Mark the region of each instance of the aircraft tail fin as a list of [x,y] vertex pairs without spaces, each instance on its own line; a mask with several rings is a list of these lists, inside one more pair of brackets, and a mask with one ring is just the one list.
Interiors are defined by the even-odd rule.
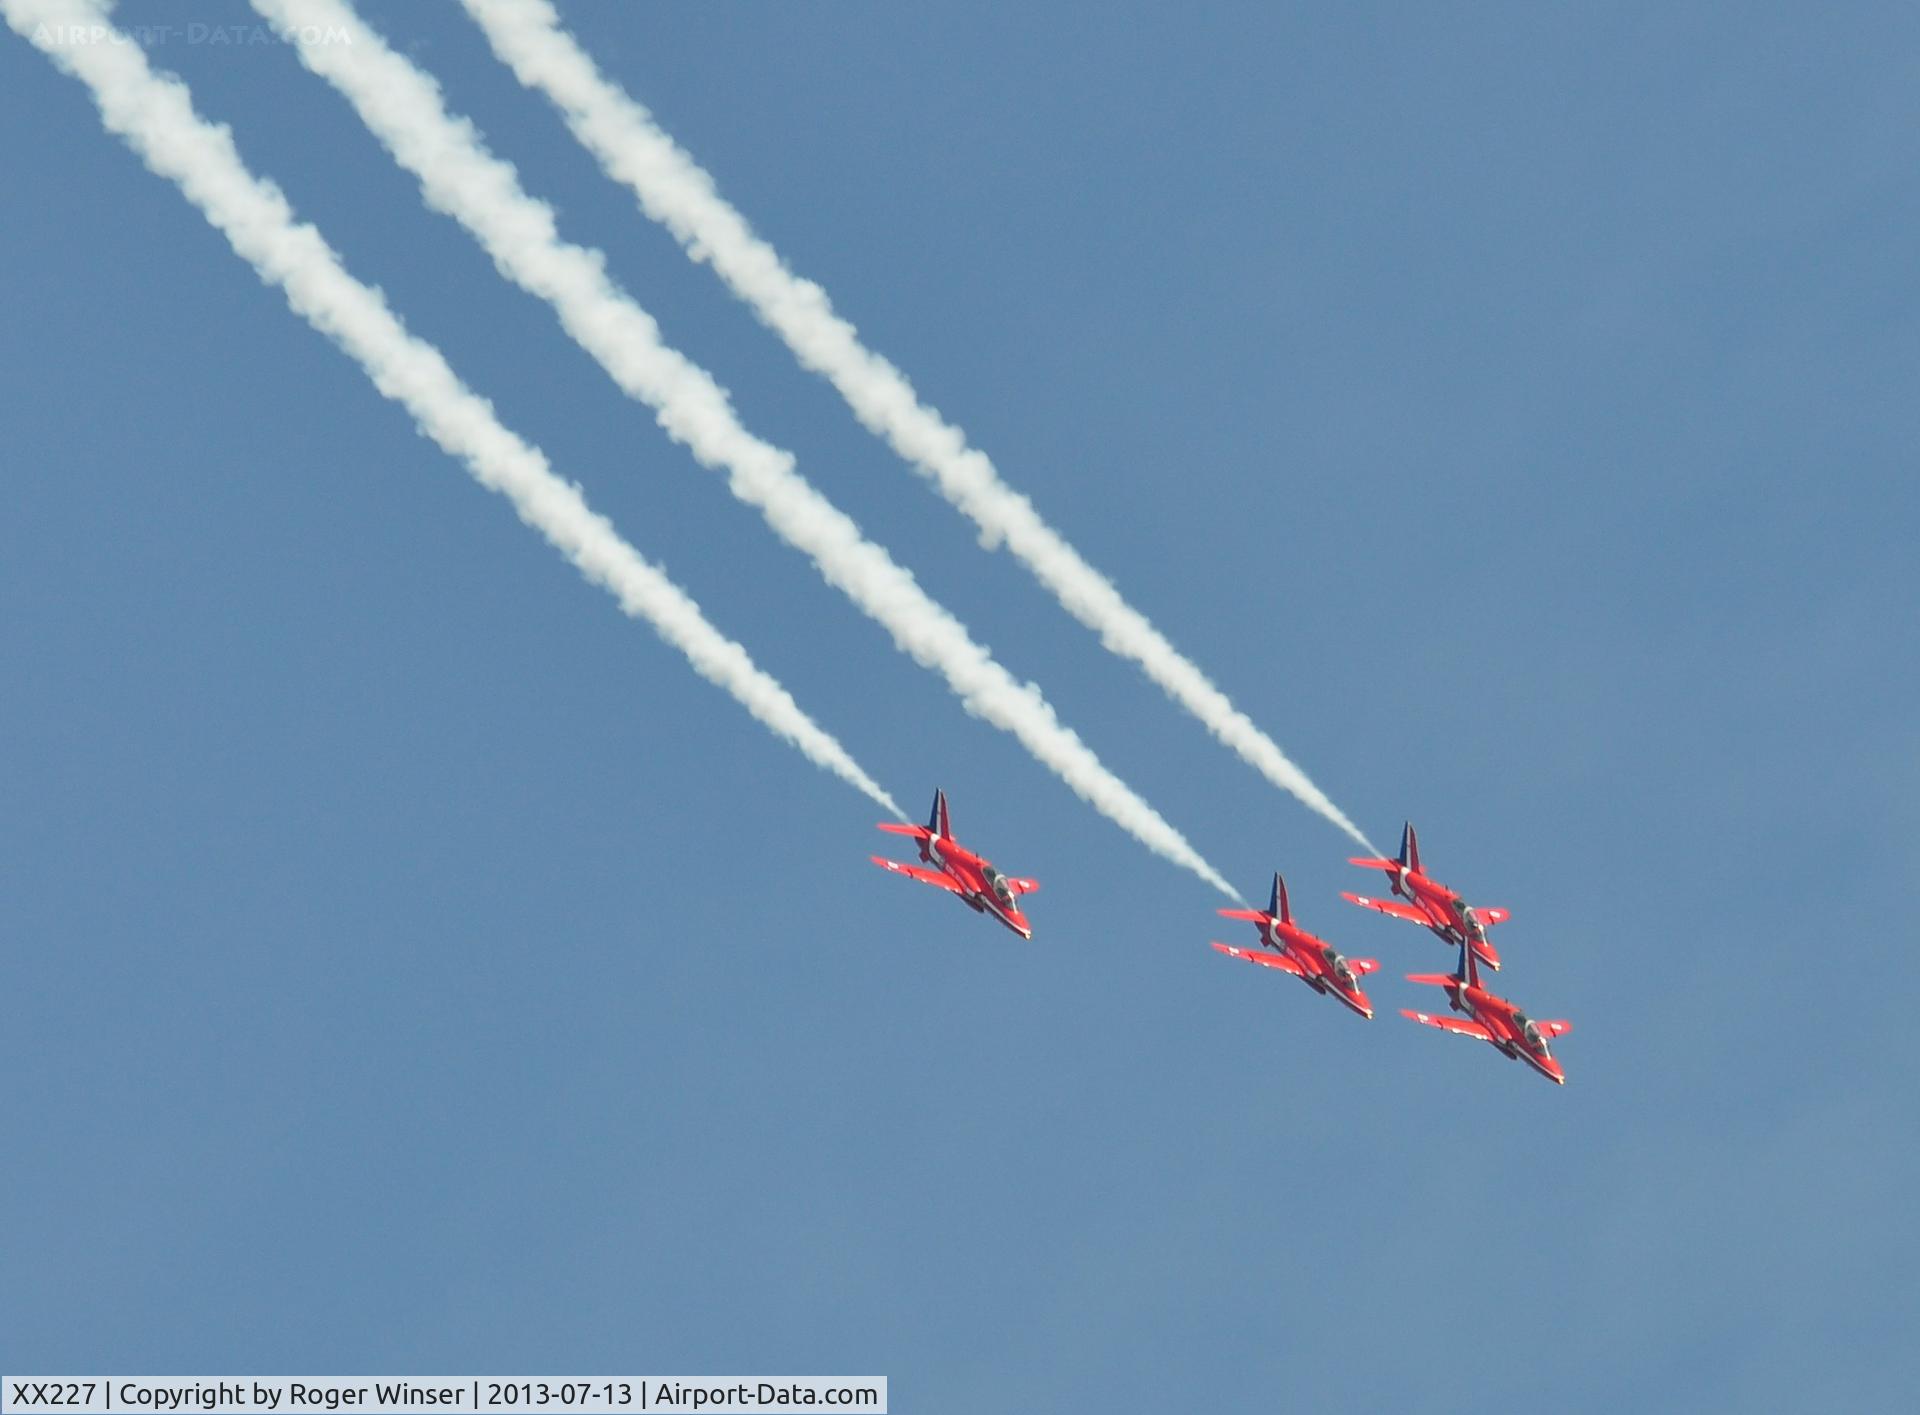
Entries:
[[1276,871],[1274,875],[1268,910],[1269,916],[1285,923],[1292,923],[1288,893],[1282,874]]
[[1408,820],[1403,827],[1403,834],[1398,859],[1400,864],[1414,873],[1420,873],[1421,869],[1416,830]]
[[943,790],[937,788],[927,828],[935,835],[945,839],[952,839],[951,834],[948,804]]

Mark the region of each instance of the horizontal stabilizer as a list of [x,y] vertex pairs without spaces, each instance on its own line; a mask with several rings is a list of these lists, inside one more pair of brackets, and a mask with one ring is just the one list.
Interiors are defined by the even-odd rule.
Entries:
[[876,828],[882,831],[908,836],[923,840],[928,838],[930,834],[926,827],[898,822],[884,822],[878,824]]
[[1269,916],[1259,911],[1247,909],[1223,909],[1216,910],[1220,916],[1231,919],[1242,920],[1259,923],[1264,922]]
[[1408,981],[1420,984],[1438,986],[1447,986],[1460,981],[1451,974],[1411,974],[1406,976]]
[[1361,867],[1393,871],[1397,873],[1401,866],[1398,861],[1380,858],[1360,857],[1350,857],[1348,863]]

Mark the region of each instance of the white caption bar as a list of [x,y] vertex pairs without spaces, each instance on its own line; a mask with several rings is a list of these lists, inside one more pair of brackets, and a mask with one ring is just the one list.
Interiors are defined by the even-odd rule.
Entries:
[[360,1415],[499,1415],[503,1412],[700,1412],[704,1415],[784,1415],[788,1412],[847,1411],[886,1415],[887,1377],[351,1377],[6,1377],[0,1377],[0,1415],[185,1415],[189,1412],[243,1412],[247,1415],[302,1415],[306,1412],[356,1412]]

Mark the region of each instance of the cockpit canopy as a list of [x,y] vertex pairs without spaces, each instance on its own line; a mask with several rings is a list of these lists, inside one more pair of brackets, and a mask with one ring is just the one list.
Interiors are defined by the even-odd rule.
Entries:
[[989,886],[1004,903],[1012,904],[1012,892],[1005,879],[996,869],[989,865],[983,867],[983,875]]

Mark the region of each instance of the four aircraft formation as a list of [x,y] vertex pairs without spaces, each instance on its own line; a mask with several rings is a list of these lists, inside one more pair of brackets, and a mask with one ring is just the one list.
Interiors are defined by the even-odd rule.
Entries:
[[[1457,892],[1424,873],[1416,834],[1409,821],[1396,859],[1352,858],[1353,865],[1385,872],[1391,899],[1344,892],[1342,897],[1357,905],[1423,926],[1459,953],[1455,970],[1448,974],[1408,974],[1409,981],[1443,988],[1451,1016],[1403,1008],[1403,1015],[1419,1023],[1487,1042],[1511,1060],[1521,1060],[1554,1083],[1565,1084],[1564,1070],[1551,1053],[1550,1040],[1571,1031],[1571,1023],[1558,1019],[1536,1019],[1483,987],[1479,968],[1501,969],[1501,959],[1487,931],[1511,917],[1506,909],[1471,907]],[[1219,915],[1256,924],[1258,948],[1244,948],[1216,941],[1210,946],[1223,954],[1296,976],[1321,995],[1330,995],[1365,1019],[1373,1017],[1373,1007],[1358,981],[1381,967],[1373,958],[1349,958],[1295,923],[1284,878],[1276,872],[1266,910],[1220,909]],[[1039,888],[1035,880],[1002,876],[989,861],[954,841],[945,791],[937,791],[927,826],[883,822],[878,829],[916,839],[921,866],[873,856],[873,864],[953,893],[977,912],[988,914],[1027,940],[1033,931],[1017,900]]]

